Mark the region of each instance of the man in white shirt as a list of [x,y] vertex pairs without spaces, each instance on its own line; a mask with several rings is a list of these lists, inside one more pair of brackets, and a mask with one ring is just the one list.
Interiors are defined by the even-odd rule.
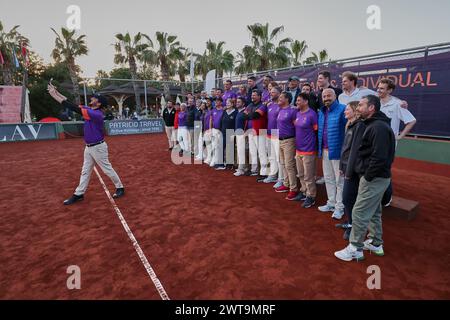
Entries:
[[343,92],[339,95],[338,99],[340,104],[346,105],[350,102],[355,101],[359,101],[365,96],[372,95],[376,95],[376,92],[367,88],[358,88],[357,83],[358,79],[356,74],[352,72],[347,71],[342,74],[342,86]]
[[[391,127],[395,134],[397,141],[403,138],[409,133],[416,123],[416,119],[409,110],[401,107],[401,101],[391,95],[395,88],[395,83],[390,79],[385,78],[380,80],[377,91],[381,101],[381,111],[388,116],[391,120]],[[405,128],[400,133],[400,124],[401,120],[405,125]]]
[[[391,119],[391,126],[397,141],[403,138],[409,133],[416,123],[416,120],[409,110],[402,107],[401,105],[401,101],[391,95],[395,88],[395,83],[390,79],[385,78],[380,80],[377,91],[380,98],[381,104],[380,112],[382,112]],[[391,182],[382,199],[382,206],[389,206],[392,200],[393,191]],[[405,124],[405,127],[400,134],[400,120]]]

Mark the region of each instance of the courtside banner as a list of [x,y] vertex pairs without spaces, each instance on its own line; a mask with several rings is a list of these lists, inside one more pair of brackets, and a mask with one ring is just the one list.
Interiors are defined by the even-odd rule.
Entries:
[[32,141],[39,140],[51,140],[58,138],[56,123],[40,123],[26,124],[20,123],[22,124],[0,124],[0,142]]
[[[392,79],[397,84],[393,95],[408,102],[408,108],[417,119],[417,123],[412,130],[410,134],[426,135],[442,137],[450,137],[450,52],[433,52],[423,57],[416,57],[397,59],[390,58],[376,59],[368,59],[364,61],[345,63],[331,63],[327,66],[311,66],[296,68],[271,73],[275,80],[280,82],[286,88],[290,76],[299,76],[301,83],[309,82],[315,90],[318,72],[322,70],[330,70],[332,77],[331,85],[341,87],[341,74],[346,71],[351,71],[357,73],[359,78],[358,86],[363,86],[376,91],[380,79],[384,77]],[[259,75],[258,83],[261,83],[263,75]],[[246,81],[235,81],[235,86]]]
[[105,125],[108,135],[123,135],[134,134],[157,133],[162,133],[164,128],[163,127],[163,120],[158,118],[159,119],[134,120],[118,120],[106,121]]

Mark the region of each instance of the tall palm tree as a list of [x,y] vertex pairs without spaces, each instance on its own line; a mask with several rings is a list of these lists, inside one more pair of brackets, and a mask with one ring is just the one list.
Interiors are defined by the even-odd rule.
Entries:
[[[182,54],[183,48],[175,35],[169,35],[168,33],[164,32],[157,31],[155,35],[157,47],[153,49],[147,57],[147,61],[151,62],[155,65],[159,66],[161,73],[162,80],[166,81],[170,80],[170,76],[175,74],[177,66],[177,61],[182,59],[183,53]],[[170,94],[169,86],[167,82],[164,82],[163,87],[166,98],[169,98]]]
[[304,64],[312,64],[325,62],[330,60],[326,49],[322,49],[318,54],[313,52],[312,52],[310,57],[307,58],[304,62]]
[[256,67],[256,71],[260,71],[267,70],[271,68],[283,67],[288,66],[289,63],[290,49],[286,46],[293,41],[289,38],[284,38],[277,43],[274,42],[281,34],[284,30],[283,26],[276,27],[271,31],[269,31],[269,24],[267,23],[264,25],[257,23],[252,25],[248,25],[247,28],[251,35],[252,46],[253,50],[248,49],[249,46],[244,47],[243,52],[252,53],[254,56],[250,59],[255,60]]
[[141,110],[141,99],[139,91],[138,78],[138,71],[137,62],[145,60],[153,44],[150,38],[145,34],[138,32],[135,36],[131,36],[128,32],[124,34],[119,33],[115,35],[116,40],[115,47],[116,54],[113,61],[117,64],[121,64],[128,63],[132,79],[133,87],[135,94],[136,112],[139,114]]
[[13,52],[15,52],[17,57],[20,57],[17,53],[17,48],[22,44],[28,45],[29,41],[26,37],[22,36],[18,31],[19,26],[17,25],[8,31],[5,30],[1,21],[0,22],[0,53],[3,58],[4,63],[0,65],[2,72],[3,81],[5,85],[13,85],[13,75],[14,59]]
[[181,88],[182,92],[181,92],[183,96],[184,96],[186,88],[186,77],[190,72],[190,64],[192,52],[186,49],[183,49],[182,51],[181,49],[182,55],[180,58],[177,63],[177,72],[176,72],[179,76],[181,84],[182,84]]
[[301,60],[302,56],[304,55],[306,50],[309,47],[306,45],[306,41],[302,41],[296,40],[292,42],[290,47],[292,55],[292,60],[291,64],[294,66],[302,65]]
[[209,69],[215,69],[216,73],[219,78],[223,78],[224,72],[230,72],[233,70],[234,58],[233,54],[228,50],[224,49],[225,42],[221,41],[217,43],[210,40],[206,41],[206,49],[204,54],[206,57],[207,64]]
[[78,73],[80,69],[78,65],[76,64],[75,60],[78,56],[87,55],[88,49],[85,40],[85,35],[81,35],[76,38],[75,30],[70,31],[62,26],[61,31],[61,35],[52,28],[51,29],[56,35],[55,43],[55,47],[52,52],[52,56],[54,60],[58,63],[63,62],[67,65],[73,86],[73,91],[76,103],[79,104],[80,100],[78,78]]
[[237,52],[236,63],[235,72],[238,74],[243,74],[250,73],[257,69],[258,65],[257,64],[257,60],[253,58],[257,55],[256,51],[253,47],[249,46],[245,46],[242,50],[242,52]]

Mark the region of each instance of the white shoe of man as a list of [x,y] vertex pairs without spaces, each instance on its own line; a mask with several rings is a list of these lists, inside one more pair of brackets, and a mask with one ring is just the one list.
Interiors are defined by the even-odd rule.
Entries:
[[363,250],[358,250],[354,245],[350,244],[348,246],[343,249],[339,251],[336,251],[334,254],[338,259],[349,262],[353,260],[360,261],[364,260],[364,255]]

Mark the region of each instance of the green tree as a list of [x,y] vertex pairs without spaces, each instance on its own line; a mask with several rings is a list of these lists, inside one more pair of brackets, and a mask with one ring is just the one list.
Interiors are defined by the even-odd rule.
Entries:
[[307,58],[304,62],[304,64],[313,64],[325,62],[330,60],[326,49],[322,49],[318,54],[313,52],[312,52],[310,57]]
[[306,41],[302,41],[296,40],[292,42],[290,47],[291,51],[291,63],[293,66],[297,66],[302,64],[301,59],[302,57],[305,53],[308,46],[306,45]]
[[78,74],[80,69],[75,60],[78,56],[87,55],[88,49],[85,40],[85,35],[76,36],[75,30],[70,31],[62,26],[61,31],[61,35],[52,28],[50,29],[56,34],[55,47],[52,52],[53,59],[58,63],[63,62],[68,68],[73,87],[73,92],[75,103],[80,104],[79,87],[79,81]]
[[288,66],[291,52],[287,45],[293,41],[289,38],[284,38],[276,43],[275,41],[281,34],[284,30],[283,26],[277,27],[270,31],[268,22],[265,25],[258,23],[252,25],[248,25],[247,28],[251,36],[252,45],[244,47],[239,58],[240,61],[239,68],[247,67],[248,70],[251,67],[255,66],[252,71],[262,71],[274,68],[279,68]]
[[[163,81],[170,81],[170,76],[175,74],[177,70],[177,63],[183,56],[183,48],[175,35],[169,35],[168,33],[164,32],[157,31],[155,35],[155,45],[157,45],[147,56],[145,60],[154,65],[160,68],[161,76]],[[164,95],[169,99],[170,93],[168,82],[164,82],[163,86],[164,90]]]
[[[145,34],[139,32],[133,38],[128,32],[124,34],[119,33],[115,36],[117,40],[115,46],[116,54],[114,60],[115,64],[121,64],[128,63],[132,80],[138,80],[138,62],[143,61],[148,54],[150,49],[153,45],[151,39]],[[135,94],[136,110],[139,114],[141,110],[141,102],[139,90],[139,86],[137,81],[133,81],[133,86]]]
[[2,78],[4,85],[14,85],[14,72],[13,72],[15,68],[13,52],[16,53],[17,58],[20,59],[20,54],[18,54],[18,48],[20,48],[21,44],[28,45],[30,41],[25,37],[19,33],[18,28],[21,26],[17,25],[8,31],[5,30],[1,21],[0,22],[0,53],[4,59],[4,63],[0,65]]

